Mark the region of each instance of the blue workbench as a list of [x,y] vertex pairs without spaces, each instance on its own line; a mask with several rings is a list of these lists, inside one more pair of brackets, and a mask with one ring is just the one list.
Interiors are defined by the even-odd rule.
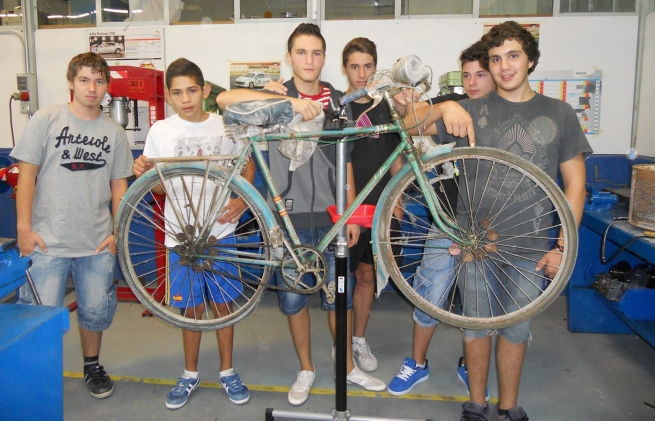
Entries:
[[[618,257],[608,264],[603,265],[600,260],[600,251],[602,236],[614,217],[624,217],[629,214],[625,205],[619,204],[612,210],[601,212],[593,210],[585,210],[580,229],[578,259],[567,288],[568,315],[567,320],[569,332],[632,334],[636,333],[655,348],[655,289],[628,290],[620,302],[608,300],[591,287],[597,273],[609,271],[610,266],[621,260],[626,260],[633,266],[645,261],[655,263],[655,239],[638,239],[628,246]],[[643,231],[625,221],[614,224],[608,233],[605,256],[608,259],[618,248],[636,236],[643,235]]]
[[63,334],[69,330],[69,310],[65,307],[55,307],[9,304],[0,304],[0,380],[0,395],[3,401],[0,407],[0,420],[40,421],[45,420],[52,421],[63,420]]

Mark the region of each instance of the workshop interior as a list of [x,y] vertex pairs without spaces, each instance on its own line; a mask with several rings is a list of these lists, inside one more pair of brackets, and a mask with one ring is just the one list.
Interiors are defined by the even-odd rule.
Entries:
[[[84,391],[74,289],[68,288],[64,307],[25,306],[16,304],[18,288],[29,283],[30,258],[19,254],[16,242],[16,188],[20,174],[17,161],[9,156],[34,112],[72,100],[65,74],[69,59],[89,50],[104,56],[112,77],[101,110],[125,129],[134,158],[141,156],[150,126],[175,114],[165,97],[165,68],[177,58],[186,57],[201,67],[210,92],[202,106],[208,113],[222,113],[215,102],[219,93],[236,88],[258,89],[271,80],[289,80],[293,74],[286,57],[288,36],[300,22],[318,23],[327,42],[325,65],[320,77],[344,92],[348,87],[339,52],[350,39],[361,36],[374,40],[378,47],[378,69],[391,68],[398,58],[415,53],[434,74],[429,97],[464,93],[459,53],[497,23],[513,19],[537,34],[541,53],[538,68],[528,77],[533,91],[570,103],[594,152],[586,158],[586,198],[578,236],[577,261],[565,289],[551,306],[535,318],[521,382],[520,401],[530,408],[531,420],[655,420],[655,80],[649,73],[655,69],[655,0],[469,0],[463,1],[357,0],[0,0],[0,213],[0,395],[9,397],[0,407],[0,420],[166,420],[184,417],[190,420],[401,419],[456,420],[469,396],[456,371],[462,340],[460,329],[441,323],[427,353],[433,371],[428,380],[401,398],[387,393],[348,388],[349,417],[335,416],[335,380],[331,338],[318,295],[311,295],[312,350],[318,377],[308,404],[292,408],[285,397],[296,374],[296,356],[285,316],[279,311],[276,291],[269,290],[253,313],[235,325],[234,358],[253,396],[244,406],[230,405],[218,382],[204,381],[188,406],[176,412],[164,407],[163,397],[174,383],[183,360],[180,329],[163,323],[142,307],[116,265],[118,308],[114,322],[103,338],[103,360],[117,386],[111,398],[96,401]],[[374,375],[388,382],[397,373],[397,364],[412,351],[412,305],[390,281],[374,302],[367,335],[381,365]],[[202,369],[218,379],[217,354],[213,332],[204,332],[201,353]],[[494,373],[488,379],[492,401],[497,402],[499,390]],[[253,184],[264,196],[267,190],[259,168]]]

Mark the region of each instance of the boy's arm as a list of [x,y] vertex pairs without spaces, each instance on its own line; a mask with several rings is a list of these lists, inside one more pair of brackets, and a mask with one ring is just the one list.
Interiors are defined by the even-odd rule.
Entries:
[[[217,222],[222,224],[229,223],[236,223],[247,208],[245,202],[239,198],[237,199],[230,199],[227,205],[223,208],[222,213]],[[253,159],[250,159],[243,170],[241,174],[248,182],[252,184],[254,180],[255,168]]]
[[424,103],[409,104],[407,113],[404,119],[405,127],[410,127],[409,134],[414,135],[418,134],[420,127],[422,135],[437,135],[437,130],[435,123],[437,120],[442,119],[447,132],[453,136],[462,138],[468,136],[470,146],[475,146],[475,136],[472,119],[468,112],[459,104],[454,101],[448,101],[428,106]]
[[[112,198],[111,202],[112,210],[112,215],[115,220],[120,203],[126,192],[128,187],[127,178],[122,178],[120,179],[114,179],[110,180],[110,187]],[[113,232],[96,248],[96,253],[101,253],[106,247],[111,254],[116,255],[117,251],[113,233]]]
[[[583,154],[579,154],[567,162],[561,163],[559,167],[564,186],[564,193],[571,207],[575,219],[576,229],[580,224],[582,218],[586,196],[586,171]],[[538,263],[536,269],[538,271],[544,268],[544,275],[551,278],[555,276],[561,263],[562,254],[556,249],[547,253]],[[563,246],[559,240],[558,246]]]
[[32,231],[32,214],[35,190],[36,178],[39,169],[38,165],[28,163],[24,161],[19,161],[19,176],[17,184],[16,199],[18,246],[21,255],[26,256],[33,252],[38,243],[43,252],[47,252],[47,247],[41,238],[36,232]]
[[303,116],[303,121],[308,121],[313,119],[320,114],[323,108],[322,104],[318,102],[300,98],[287,97],[282,95],[247,89],[232,89],[234,90],[224,91],[217,96],[216,101],[219,107],[224,110],[228,106],[236,103],[250,101],[277,98],[285,98],[291,101],[294,111]]

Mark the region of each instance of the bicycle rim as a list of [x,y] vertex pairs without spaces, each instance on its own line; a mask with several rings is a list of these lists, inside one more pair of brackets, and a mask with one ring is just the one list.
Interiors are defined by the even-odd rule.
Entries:
[[[153,314],[171,325],[188,330],[202,331],[219,329],[234,324],[249,314],[261,299],[267,282],[272,274],[272,267],[264,264],[271,256],[267,227],[253,199],[239,185],[236,178],[231,182],[226,194],[221,171],[215,168],[209,171],[205,182],[205,171],[201,168],[162,165],[160,168],[168,196],[156,194],[153,190],[162,184],[159,174],[153,170],[143,175],[146,179],[126,194],[118,216],[118,237],[119,263],[127,282],[141,303]],[[225,200],[241,199],[247,207],[236,225],[222,232],[216,228],[220,225],[209,221],[215,221],[220,215],[211,211],[211,203],[218,201],[223,193]],[[212,231],[201,229],[206,220]]]
[[[571,275],[577,253],[577,232],[573,215],[564,195],[551,178],[535,165],[515,155],[492,148],[459,148],[449,153],[428,159],[423,164],[423,169],[435,191],[452,191],[451,195],[430,193],[437,200],[446,218],[457,223],[457,228],[451,231],[466,242],[453,241],[436,227],[413,172],[408,171],[389,188],[381,213],[378,234],[380,264],[385,265],[386,271],[404,295],[421,310],[433,317],[449,324],[470,329],[497,329],[517,324],[533,317],[548,306],[560,293]],[[560,263],[550,266],[558,271],[552,279],[536,269],[538,263],[554,246],[560,235],[559,241],[564,247]],[[439,179],[443,174],[443,163],[456,163],[459,175],[449,179]],[[403,215],[400,221],[393,215],[396,204],[402,204]],[[400,222],[400,229],[391,227]]]

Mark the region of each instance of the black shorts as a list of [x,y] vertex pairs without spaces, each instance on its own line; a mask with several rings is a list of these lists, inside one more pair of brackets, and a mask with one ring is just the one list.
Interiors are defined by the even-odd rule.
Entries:
[[[350,268],[351,272],[355,272],[361,262],[366,264],[373,265],[373,257],[371,241],[371,229],[361,229],[359,238],[357,244],[349,248],[350,258]],[[393,218],[390,225],[392,236],[396,233],[400,236],[400,222],[395,218]],[[392,249],[394,256],[398,256],[401,248],[398,244],[398,246],[392,246]]]

